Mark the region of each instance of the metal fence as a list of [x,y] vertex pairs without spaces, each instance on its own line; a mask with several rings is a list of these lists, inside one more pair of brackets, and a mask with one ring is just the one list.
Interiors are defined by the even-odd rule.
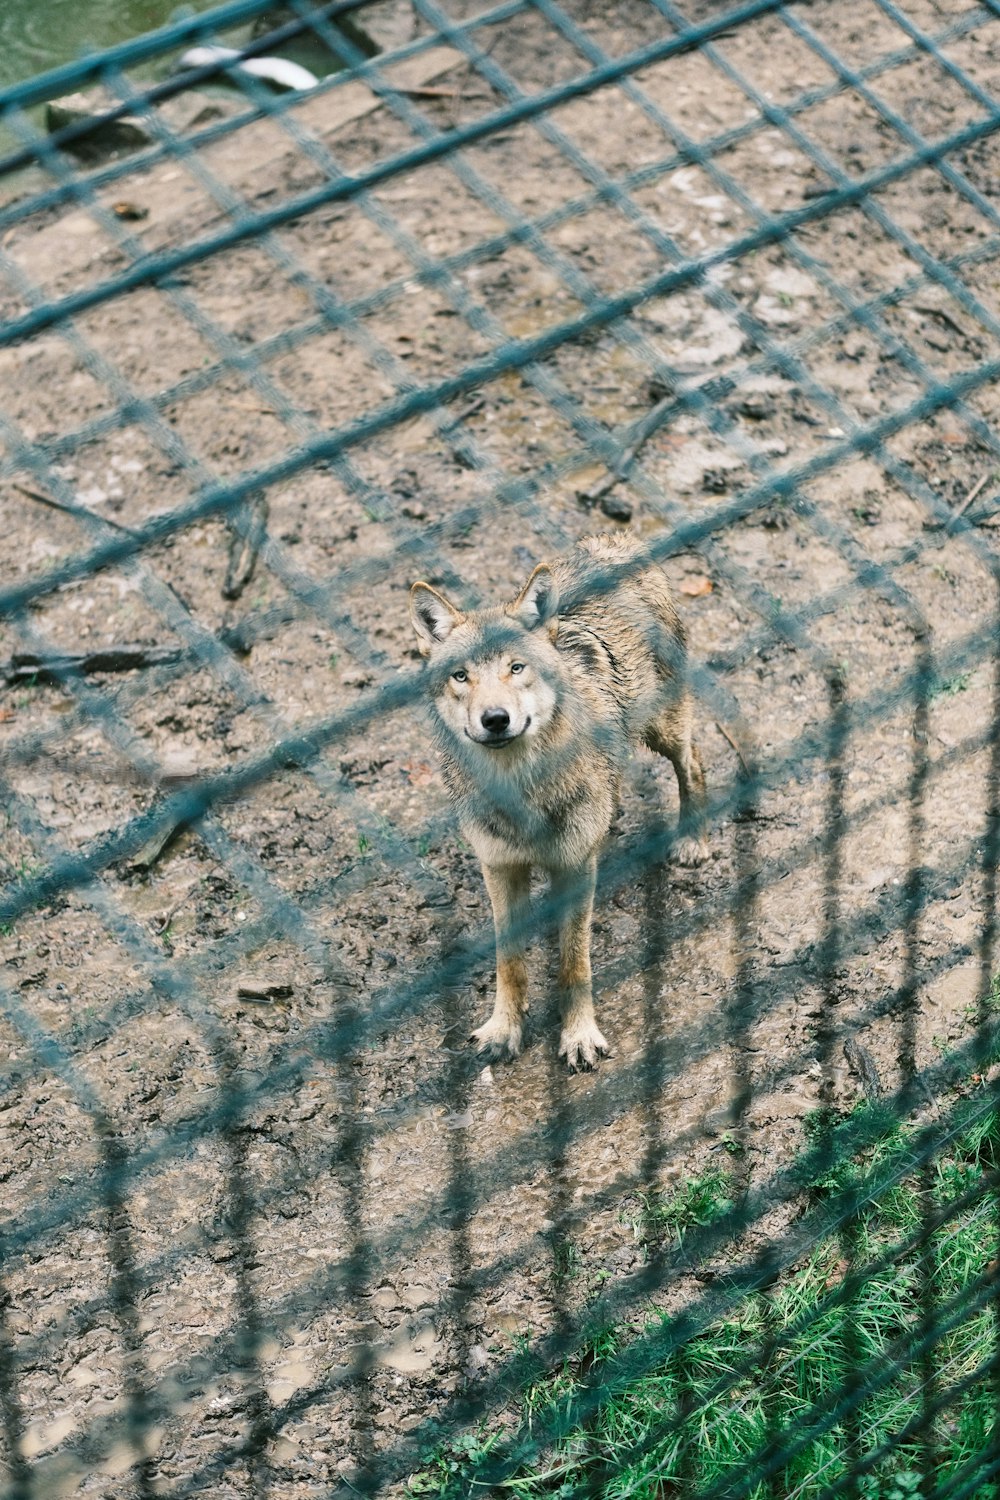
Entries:
[[[995,1132],[1000,735],[999,475],[1000,7],[991,0],[754,0],[750,3],[350,0],[318,7],[238,0],[4,92],[0,214],[3,741],[3,1286],[0,1373],[5,1495],[378,1495],[986,1496],[1000,1493]],[[614,1048],[595,1072],[568,1074],[547,1021],[543,973],[525,1055],[491,1070],[465,1041],[492,984],[493,919],[440,782],[404,600],[419,576],[466,604],[511,598],[534,564],[590,532],[631,526],[666,569],[683,607],[709,785],[712,859],[698,872],[664,866],[666,779],[643,757],[630,762],[616,834],[601,862],[594,936],[599,1015]],[[242,65],[304,44],[330,61],[315,88],[278,93]],[[530,923],[539,970],[561,912],[541,894]],[[97,87],[76,113],[41,119],[45,100]],[[220,42],[237,55],[170,68],[189,47]]]

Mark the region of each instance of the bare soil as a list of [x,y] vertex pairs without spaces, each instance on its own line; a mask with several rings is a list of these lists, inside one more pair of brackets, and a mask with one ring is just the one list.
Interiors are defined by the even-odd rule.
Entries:
[[[998,531],[940,525],[950,509],[978,518],[997,490],[996,385],[904,421],[882,443],[851,454],[849,435],[998,356],[996,136],[887,182],[868,203],[813,217],[792,240],[732,257],[620,320],[269,485],[265,546],[241,597],[224,598],[231,531],[216,513],[198,517],[138,557],[48,588],[0,625],[0,658],[138,642],[188,654],[141,671],[10,683],[0,708],[6,800],[3,870],[16,889],[64,857],[90,852],[187,776],[241,768],[281,741],[342,719],[346,726],[181,833],[146,869],[122,857],[22,915],[3,932],[5,1319],[16,1368],[6,1403],[9,1485],[26,1465],[44,1496],[321,1496],[379,1453],[403,1476],[440,1421],[503,1411],[502,1373],[520,1336],[542,1336],[590,1305],[638,1318],[647,1299],[641,1201],[738,1156],[742,1184],[764,1192],[804,1143],[802,1119],[824,1102],[847,1111],[864,1093],[842,1052],[847,1036],[864,1045],[885,1095],[967,1043],[982,988],[981,952]],[[678,263],[713,253],[820,193],[984,117],[983,102],[919,48],[856,89],[840,88],[824,48],[858,70],[911,40],[874,0],[818,0],[735,29],[711,50],[674,57],[428,165],[94,308],[3,351],[2,585],[32,583],[98,544],[474,364],[509,339],[528,339]],[[407,587],[420,575],[471,602],[511,596],[536,562],[591,531],[626,523],[654,543],[689,522],[714,522],[696,549],[667,557],[699,672],[699,741],[717,806],[710,863],[694,873],[639,862],[644,843],[677,808],[669,768],[637,754],[603,871],[593,949],[600,1021],[614,1052],[594,1074],[563,1075],[543,935],[534,956],[537,997],[525,1055],[485,1073],[465,1041],[491,1005],[491,921],[478,867],[451,820],[422,708],[386,697],[419,673],[406,613]],[[184,245],[506,103],[504,80],[529,94],[578,74],[591,60],[536,11],[482,32],[489,78],[445,46],[404,63],[389,103],[358,82],[295,106],[297,140],[271,120],[18,220],[2,235],[3,316],[100,284],[142,254]],[[904,0],[906,18],[930,34],[956,23],[945,57],[1000,99],[1000,28],[962,0]],[[670,31],[652,4],[566,5],[580,43],[616,57]],[[652,434],[630,476],[595,505],[605,443],[663,398],[665,370],[680,392],[719,380]],[[794,1222],[802,1202],[776,1191],[776,1202],[727,1256],[751,1254]],[[739,518],[737,501],[758,479],[817,461],[808,479]],[[662,1306],[701,1294],[682,1253],[663,1268]],[[386,46],[407,41],[414,18],[401,3],[371,21]],[[916,1111],[935,1118],[970,1071],[957,1062]],[[765,774],[754,807],[733,819],[741,761]],[[847,729],[839,762],[830,752],[838,691]],[[911,679],[922,666],[934,676],[922,718]],[[828,837],[839,788],[846,820],[839,844]],[[719,15],[707,0],[684,11],[695,22]],[[778,111],[816,93],[783,130]],[[41,504],[38,492],[99,519]]]

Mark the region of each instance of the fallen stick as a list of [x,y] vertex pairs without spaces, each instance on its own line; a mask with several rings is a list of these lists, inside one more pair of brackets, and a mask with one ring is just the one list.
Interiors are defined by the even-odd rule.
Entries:
[[90,522],[96,521],[112,529],[131,536],[137,535],[132,529],[107,517],[97,514],[82,506],[75,506],[59,501],[40,490],[35,489],[13,480],[12,487],[26,498],[79,520]]
[[954,512],[954,517],[957,518],[967,511],[972,502],[982,490],[990,476],[987,471],[969,491]]
[[225,627],[219,633],[219,638],[223,645],[238,655],[247,655],[258,641],[272,639],[286,625],[299,619],[303,611],[302,606],[291,603],[283,603],[267,609],[253,612]]
[[186,654],[182,647],[121,645],[99,648],[83,653],[56,653],[45,655],[29,652],[14,653],[8,662],[0,665],[0,675],[8,686],[21,682],[39,681],[60,683],[68,676],[130,671],[178,662]]
[[228,522],[231,533],[225,578],[222,589],[223,597],[229,600],[238,599],[253,576],[265,534],[268,515],[268,502],[266,497],[258,495],[245,502]]
[[146,873],[151,869],[174,839],[188,824],[189,820],[181,819],[160,830],[149,838],[132,857],[124,862],[131,870]]
[[424,85],[399,89],[398,92],[407,97],[418,98],[431,98],[453,99],[459,97],[460,90],[443,86]]
[[951,327],[953,331],[963,338],[967,337],[967,331],[956,320],[952,315],[942,308],[931,305],[913,303],[914,311],[936,318],[946,325]]
[[[641,418],[627,429],[624,435],[630,439],[616,459],[607,465],[608,473],[588,489],[577,494],[579,501],[588,506],[596,504],[621,482],[626,479],[645,445],[673,413],[675,409],[678,413],[683,410],[686,391],[672,388]],[[720,401],[732,393],[736,384],[726,376],[705,383],[696,394],[714,401]]]
[[923,526],[924,530],[952,532],[957,520],[963,517],[969,526],[976,526],[992,523],[992,518],[996,515],[998,504],[996,499],[987,503],[987,508],[970,512],[970,506],[980,493],[992,475],[991,471],[982,476],[953,511],[946,520],[924,521]]
[[843,1048],[844,1054],[850,1068],[862,1085],[867,1098],[871,1102],[877,1102],[882,1094],[882,1085],[875,1062],[870,1052],[851,1035],[844,1039]]
[[722,722],[715,720],[715,726],[732,749],[736,755],[744,772],[750,775],[750,767],[741,748],[738,743]]

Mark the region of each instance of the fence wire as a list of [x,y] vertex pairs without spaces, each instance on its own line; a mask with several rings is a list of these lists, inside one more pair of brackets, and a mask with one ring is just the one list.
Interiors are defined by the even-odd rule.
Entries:
[[[0,490],[8,544],[0,575],[4,1125],[0,1392],[5,1496],[522,1496],[1000,1496],[997,865],[1000,860],[1000,305],[1000,6],[993,0],[750,0],[746,3],[426,0],[232,1],[0,93]],[[534,569],[595,532],[637,536],[671,581],[691,646],[683,664],[707,777],[707,862],[689,870],[661,757],[629,757],[612,835],[600,856],[593,927],[597,1021],[611,1045],[595,1069],[567,1070],[549,994],[585,983],[564,956],[581,898],[582,864],[511,896],[495,927],[466,820],[490,777],[450,803],[427,699],[473,659],[436,641],[424,667],[406,607],[418,579],[465,611],[514,599]],[[528,946],[533,1003],[521,1056],[501,1060],[467,1040],[490,1006],[497,943],[515,989]],[[638,564],[604,559],[581,586],[584,607],[612,610]],[[497,868],[516,865],[526,807],[499,798]],[[574,741],[537,776],[553,841]],[[487,624],[475,659],[509,656],[521,622]],[[313,87],[272,88],[275,57],[314,68]],[[591,672],[627,676],[597,625]]]

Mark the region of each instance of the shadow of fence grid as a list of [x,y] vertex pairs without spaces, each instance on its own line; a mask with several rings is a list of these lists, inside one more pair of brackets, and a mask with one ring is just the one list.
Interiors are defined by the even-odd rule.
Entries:
[[[986,400],[1000,373],[999,212],[987,154],[1000,132],[1000,98],[981,81],[1000,42],[1000,4],[869,0],[847,57],[843,7],[803,0],[623,4],[615,51],[604,45],[616,9],[541,0],[291,3],[247,39],[267,0],[235,0],[0,94],[8,197],[0,209],[2,502],[14,537],[60,525],[55,545],[10,556],[0,594],[5,643],[3,1022],[10,1058],[0,1116],[25,1148],[45,1103],[69,1122],[30,1165],[18,1144],[5,1177],[1,1391],[5,1496],[124,1495],[467,1494],[1000,1495],[1000,1433],[989,1415],[963,1447],[955,1437],[1000,1391],[996,1314],[996,873],[1000,848],[1000,558],[995,544],[1000,440]],[[446,862],[428,858],[429,837],[453,838],[442,797],[429,792],[422,825],[390,824],[337,764],[343,747],[422,704],[422,672],[389,650],[354,599],[426,575],[457,594],[455,538],[522,521],[546,547],[633,518],[660,563],[693,555],[741,609],[742,631],[706,655],[692,626],[699,716],[720,725],[735,757],[710,783],[714,837],[731,841],[732,877],[677,908],[661,863],[666,832],[651,812],[604,857],[599,906],[639,891],[641,939],[612,955],[601,988],[635,985],[644,1042],[582,1082],[544,1063],[541,1123],[467,1140],[478,1068],[457,1041],[493,949],[492,924],[454,915]],[[677,1236],[650,1230],[665,1171],[706,1137],[667,1123],[662,1103],[696,1061],[719,1051],[730,1061],[723,1142],[732,1156],[721,1202]],[[448,1371],[405,1425],[393,1419],[372,1295],[442,1235],[449,1271],[420,1313],[451,1340]],[[358,833],[359,855],[300,885],[271,873],[230,814],[289,784]],[[815,997],[808,1045],[768,1061],[770,1088],[814,1070],[816,1104],[798,1148],[748,1166],[761,1075],[748,1060],[756,1027],[793,999],[807,969]],[[153,1019],[195,1034],[207,1060],[185,1108],[141,1124],[91,1060],[118,1035],[122,1073]],[[200,674],[257,727],[235,752],[179,772],[134,725],[147,694],[170,699]],[[336,937],[338,911],[399,888],[444,914],[421,957],[359,982]],[[200,875],[241,890],[241,921],[187,948],[137,903],[182,832]],[[319,475],[378,530],[371,551],[306,561],[273,520],[275,500]],[[254,677],[260,647],[318,627],[357,665],[357,679],[290,713]],[[309,969],[320,1008],[266,989],[244,1001],[287,1017],[251,1059],[217,985],[277,940]],[[168,644],[68,644],[46,611],[109,576],[142,599]],[[127,977],[90,997],[85,943],[68,1002],[26,981],[19,939],[72,919],[71,931],[104,932]],[[442,1120],[438,1178],[406,1211],[379,1221],[375,1150],[431,1100]],[[226,400],[234,378],[279,435],[259,461],[211,464],[175,418],[188,402]],[[779,600],[726,542],[762,520],[787,525],[838,564],[805,598]],[[73,464],[120,434],[158,455],[170,501],[120,512],[74,483]],[[370,455],[413,428],[476,484],[442,519],[379,478]],[[234,38],[244,61],[311,39],[342,64],[310,92],[277,93],[229,59],[168,71],[185,48]],[[286,291],[283,319],[247,337],[212,312],[204,278],[249,250]],[[549,1266],[549,1321],[484,1353],[471,1309],[522,1273],[541,1245]],[[646,1205],[641,1254],[580,1296],[574,1277],[581,1227],[633,1193]],[[19,375],[56,348],[97,394],[80,421],[31,425],[15,400]],[[812,696],[793,735],[774,744],[738,684],[777,650],[795,655]],[[156,1298],[199,1258],[228,1291],[211,1339],[166,1346]],[[304,236],[335,212],[365,226],[387,253],[360,292],[303,254]],[[844,893],[850,842],[896,805],[903,877],[858,908]],[[424,1019],[445,1039],[420,1086],[373,1107],[369,1081],[387,1037]],[[911,519],[884,547],[826,489],[860,460],[877,465]],[[694,1020],[670,1016],[660,997],[685,985],[675,955],[716,932],[734,954],[726,989]],[[335,422],[282,377],[333,336],[367,364]],[[931,1058],[919,1041],[928,981],[965,964],[978,976],[965,1034]],[[760,958],[768,892],[817,870],[814,924],[787,963]],[[188,600],[167,561],[215,522],[226,526],[225,615]],[[512,251],[545,276],[555,314],[516,326],[475,279]],[[962,432],[985,476],[958,495],[898,440],[946,418]],[[104,127],[140,122],[130,151],[82,161],[95,119],[42,129],[44,101],[100,84]],[[199,1172],[205,1152],[222,1165],[210,1220],[143,1228],[140,1202]],[[263,1253],[281,1258],[287,1200],[309,1189],[336,1202],[337,1238],[296,1244],[287,1286],[260,1271]],[[946,548],[971,575],[967,628],[943,638],[913,571]],[[560,437],[514,466],[480,416],[503,398],[551,413]],[[437,362],[410,364],[389,346],[417,292],[466,332]],[[817,294],[804,323],[741,293],[738,273],[773,252]],[[488,150],[514,136],[543,150],[560,188],[527,211],[517,185],[485,170]],[[866,405],[828,380],[823,351],[859,335],[897,382]],[[588,349],[644,378],[650,395],[637,418],[605,421],[585,381]],[[741,110],[693,136],[657,78],[680,82],[694,59]],[[259,1168],[260,1119],[300,1119],[303,1091],[324,1092],[332,1125],[301,1157],[289,1126],[280,1170]],[[874,599],[895,645],[895,670],[869,687],[852,680],[850,619]],[[730,461],[693,496],[672,494],[657,466],[672,440],[692,433]],[[101,746],[116,802],[82,834],[61,813],[80,776],[79,743]],[[476,1215],[538,1182],[548,1204],[541,1234],[473,1241]],[[807,448],[761,440],[745,409],[764,381],[778,380],[812,440]],[[662,329],[693,306],[735,334],[722,361],[667,354]],[[940,697],[978,673],[984,710],[973,731],[936,753],[930,723]],[[643,1141],[633,1170],[580,1184],[575,1161],[638,1114]],[[893,940],[899,965],[876,999],[844,1021],[844,975],[878,943]],[[863,736],[888,724],[906,762],[900,783],[850,791]],[[102,252],[37,271],[31,236],[83,214]],[[642,252],[615,269],[567,249],[564,234],[607,215]],[[146,296],[145,381],[100,336],[102,317]],[[87,1240],[105,1269],[45,1310],[43,1266]],[[976,929],[930,959],[922,935],[931,906],[971,891]],[[141,201],[171,171],[194,188],[202,215],[161,232]],[[928,826],[939,786],[958,766],[969,779],[962,841],[936,845]],[[810,186],[780,202],[758,191],[745,148],[786,152]],[[846,225],[884,249],[886,276],[849,276],[819,234]],[[929,183],[974,231],[949,248],[930,213],[923,233],[898,206]],[[67,1393],[94,1326],[108,1330],[116,1358],[92,1380],[102,1400],[76,1408]],[[283,172],[258,195],[226,174],[242,141],[286,152]],[[838,1379],[782,1404],[802,1344],[836,1348]],[[192,333],[203,356],[164,382],[153,305]],[[887,1274],[906,1278],[906,1316],[874,1341],[860,1311]],[[696,172],[709,233],[681,234],[660,188]],[[811,786],[815,816],[778,848],[765,840],[771,798],[792,804]],[[398,191],[440,169],[454,194],[416,228]],[[899,1184],[913,1183],[914,1222],[876,1241],[861,1231]],[[698,1350],[752,1304],[757,1329],[706,1375]],[[760,1440],[705,1466],[753,1392],[764,1414]],[[948,96],[947,129],[924,131],[895,84],[910,71],[924,97]],[[781,1289],[831,1245],[837,1270],[789,1313]],[[353,90],[367,101],[354,155],[322,128]],[[612,1438],[609,1415],[656,1377],[662,1405]],[[945,1249],[972,1226],[983,1253],[954,1286],[940,1275]],[[860,1036],[886,1020],[896,1048],[894,1082],[886,1086]],[[766,61],[786,47],[810,62],[800,89],[773,89]],[[226,82],[227,106],[179,124],[167,105]],[[844,1043],[869,1097],[851,1112],[834,1107]],[[641,144],[611,167],[598,147],[617,110]],[[866,162],[847,138],[860,115],[876,123],[885,149]],[[275,1345],[309,1348],[300,1380],[274,1381]],[[961,337],[923,343],[899,313],[915,307]],[[516,1398],[569,1369],[573,1386],[527,1407]],[[451,203],[474,206],[475,233],[448,234]],[[308,1454],[294,1435],[319,1412],[328,1432]],[[978,1169],[940,1173],[975,1134]],[[867,1417],[892,1391],[895,1414],[876,1430]],[[960,1359],[955,1337],[975,1325],[979,1341]],[[550,499],[571,489],[580,526]],[[539,931],[559,920],[552,901],[535,913]],[[250,605],[254,577],[274,586]]]

